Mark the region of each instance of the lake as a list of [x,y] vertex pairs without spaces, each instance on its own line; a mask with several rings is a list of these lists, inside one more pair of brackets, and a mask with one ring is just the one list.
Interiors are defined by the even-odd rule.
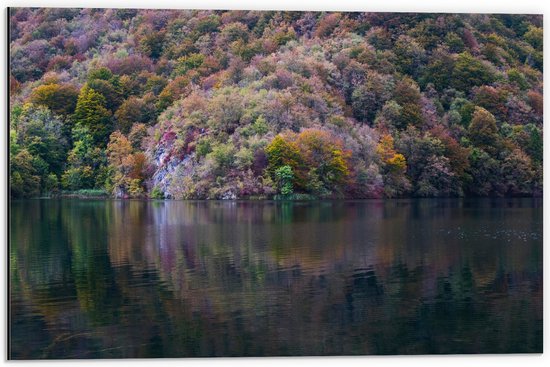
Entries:
[[12,201],[9,248],[10,306],[9,354],[11,359],[62,358],[124,358],[159,357],[483,353],[542,353],[543,343],[543,199],[405,199],[393,200],[284,202],[260,201],[184,201],[40,200]]

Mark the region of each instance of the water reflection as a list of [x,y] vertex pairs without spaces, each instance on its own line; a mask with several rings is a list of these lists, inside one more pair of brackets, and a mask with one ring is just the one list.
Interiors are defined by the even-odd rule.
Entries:
[[495,200],[421,200],[309,202],[290,203],[260,202],[25,201],[12,202],[10,252],[11,308],[10,352],[12,358],[95,358],[217,356],[542,352],[542,201],[528,199],[503,199]]

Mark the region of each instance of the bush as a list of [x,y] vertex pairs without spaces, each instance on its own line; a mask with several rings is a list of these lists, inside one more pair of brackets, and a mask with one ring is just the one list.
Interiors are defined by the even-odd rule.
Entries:
[[109,196],[109,194],[105,191],[101,189],[79,189],[81,190],[67,191],[63,191],[61,194],[64,196],[70,197],[85,198],[105,198]]
[[150,197],[153,199],[163,199],[165,198],[164,193],[159,187],[155,186],[151,191]]

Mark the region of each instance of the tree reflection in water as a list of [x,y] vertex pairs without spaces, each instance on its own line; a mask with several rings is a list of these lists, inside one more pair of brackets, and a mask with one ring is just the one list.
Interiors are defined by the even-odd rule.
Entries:
[[419,200],[297,202],[57,201],[21,201],[12,203],[10,249],[11,311],[10,350],[12,358],[87,358],[229,356],[542,352],[542,202],[529,199],[445,200]]

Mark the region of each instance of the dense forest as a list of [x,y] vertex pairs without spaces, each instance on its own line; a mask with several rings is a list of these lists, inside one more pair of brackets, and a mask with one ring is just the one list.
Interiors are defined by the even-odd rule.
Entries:
[[10,8],[9,12],[10,182],[11,198],[65,195],[109,195],[121,198],[229,199],[242,198],[361,198],[384,197],[519,196],[542,195],[543,53],[542,15],[359,13],[98,9]]

